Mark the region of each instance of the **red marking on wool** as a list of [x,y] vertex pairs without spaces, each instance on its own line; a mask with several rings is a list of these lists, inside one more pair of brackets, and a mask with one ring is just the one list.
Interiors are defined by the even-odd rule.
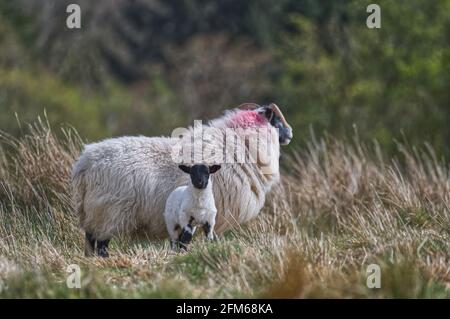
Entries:
[[263,115],[258,113],[258,112],[251,110],[247,110],[243,111],[239,111],[237,112],[229,119],[228,124],[229,127],[238,128],[246,128],[263,126],[267,125],[268,121],[267,120]]

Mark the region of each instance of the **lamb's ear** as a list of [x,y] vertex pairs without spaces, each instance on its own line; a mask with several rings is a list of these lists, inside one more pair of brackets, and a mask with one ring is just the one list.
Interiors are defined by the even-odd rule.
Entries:
[[221,165],[211,165],[213,166],[209,166],[210,175],[211,174],[212,174],[218,171],[221,167]]
[[190,167],[185,165],[179,165],[178,167],[184,172],[188,174],[190,174]]

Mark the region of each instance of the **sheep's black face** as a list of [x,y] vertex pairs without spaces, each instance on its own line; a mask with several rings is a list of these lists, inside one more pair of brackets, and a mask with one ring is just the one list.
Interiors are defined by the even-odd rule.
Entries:
[[288,145],[292,139],[293,138],[293,134],[292,129],[284,124],[283,121],[280,116],[277,115],[271,107],[270,105],[268,106],[264,106],[260,108],[260,112],[263,113],[272,126],[278,129],[279,139],[279,143],[282,145]]
[[197,164],[190,167],[184,165],[180,165],[179,168],[190,175],[193,186],[198,189],[204,189],[208,186],[209,176],[219,170],[221,166],[219,165],[215,165],[209,166],[201,164]]
[[288,127],[285,127],[283,123],[282,122],[280,117],[274,114],[273,115],[270,121],[271,125],[278,129],[279,135],[279,143],[282,145],[288,145],[293,137],[292,129]]

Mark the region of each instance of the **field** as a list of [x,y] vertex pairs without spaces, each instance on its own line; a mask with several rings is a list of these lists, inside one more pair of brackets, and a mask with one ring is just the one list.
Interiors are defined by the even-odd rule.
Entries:
[[[448,164],[435,156],[433,150],[425,144],[420,150],[399,143],[395,158],[388,158],[377,144],[364,145],[356,138],[346,141],[329,138],[316,140],[312,134],[309,145],[282,156],[283,182],[268,199],[264,211],[251,223],[225,233],[218,242],[211,243],[197,237],[188,253],[177,253],[170,250],[168,241],[149,241],[131,242],[125,238],[113,239],[110,259],[83,257],[83,235],[70,205],[69,186],[71,165],[81,149],[82,140],[73,128],[51,130],[44,120],[22,129],[21,138],[14,138],[2,133],[0,163],[0,298],[11,298],[210,298],[268,297],[273,298],[450,298],[450,172]],[[71,264],[80,265],[82,273],[80,289],[71,289],[66,286],[67,268]],[[367,266],[378,263],[381,271],[381,288],[367,288]]]

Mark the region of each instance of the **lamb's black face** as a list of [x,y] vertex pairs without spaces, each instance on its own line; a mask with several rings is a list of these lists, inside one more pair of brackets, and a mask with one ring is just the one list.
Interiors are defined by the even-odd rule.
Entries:
[[209,166],[201,164],[197,164],[190,167],[184,165],[180,165],[179,168],[190,175],[193,186],[198,189],[205,189],[208,184],[210,174],[212,174],[219,170],[222,167],[219,165],[215,165]]
[[202,189],[206,188],[208,184],[209,176],[210,175],[208,167],[205,165],[193,165],[190,170],[190,174],[192,183],[195,188]]

